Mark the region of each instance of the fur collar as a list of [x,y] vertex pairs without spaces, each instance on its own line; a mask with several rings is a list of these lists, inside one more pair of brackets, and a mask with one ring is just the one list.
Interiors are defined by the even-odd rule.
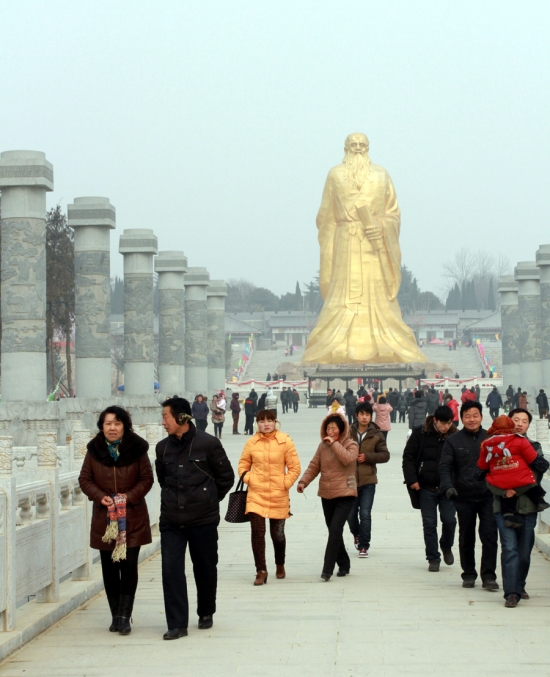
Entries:
[[141,437],[133,432],[129,432],[125,433],[119,447],[120,456],[116,463],[110,455],[107,447],[107,443],[103,432],[99,432],[87,445],[87,449],[90,454],[96,461],[105,466],[115,466],[119,467],[126,466],[138,461],[149,449],[149,444]]

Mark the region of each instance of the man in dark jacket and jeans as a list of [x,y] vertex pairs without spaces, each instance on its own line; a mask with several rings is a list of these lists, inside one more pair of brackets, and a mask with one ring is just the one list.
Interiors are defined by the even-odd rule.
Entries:
[[498,544],[496,523],[493,512],[493,497],[484,480],[479,478],[477,465],[482,441],[487,438],[487,431],[482,428],[482,406],[479,402],[470,400],[461,405],[460,416],[464,428],[447,438],[442,451],[439,470],[442,491],[445,491],[447,498],[454,500],[459,524],[459,549],[462,571],[463,587],[468,588],[474,587],[477,576],[475,557],[476,523],[479,518],[479,534],[482,545],[481,570],[482,588],[492,591],[498,590],[499,586],[496,581],[496,564]]
[[[402,466],[406,485],[413,491],[418,491],[423,527],[426,555],[429,565],[429,571],[436,572],[440,569],[441,556],[437,546],[441,547],[444,560],[447,565],[455,563],[452,551],[456,527],[456,510],[453,501],[448,499],[440,488],[439,465],[442,449],[447,438],[458,431],[452,422],[453,414],[449,407],[441,406],[436,409],[433,416],[427,418],[425,424],[414,429],[405,447]],[[442,527],[442,535],[438,544],[437,523],[437,512],[438,506]]]
[[218,544],[219,504],[234,483],[234,472],[220,441],[205,432],[199,431],[191,421],[191,409],[188,401],[175,396],[162,403],[162,424],[169,436],[156,445],[156,471],[161,490],[161,507],[159,525],[161,536],[162,576],[165,607],[168,630],[164,635],[165,641],[187,636],[189,610],[185,570],[185,554],[188,543],[197,589],[197,611],[199,618],[199,629],[210,629],[213,624],[212,617],[216,610]]

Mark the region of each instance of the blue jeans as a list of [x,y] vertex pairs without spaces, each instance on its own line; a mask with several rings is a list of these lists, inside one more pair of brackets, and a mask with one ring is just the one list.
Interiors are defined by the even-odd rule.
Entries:
[[359,549],[369,549],[371,538],[371,525],[372,523],[371,514],[376,488],[376,484],[364,485],[358,488],[358,495],[349,514],[348,519],[349,528],[354,537],[359,536]]
[[495,518],[500,535],[501,549],[501,565],[505,599],[511,595],[521,596],[521,591],[525,589],[526,581],[529,572],[531,552],[535,541],[535,528],[537,521],[537,513],[517,515],[515,517],[521,519],[522,525],[517,528],[504,527],[504,519],[501,513],[496,513]]
[[[454,502],[446,498],[444,494],[426,489],[421,488],[419,492],[420,508],[421,510],[426,556],[427,561],[438,560],[442,560],[438,547],[439,546],[443,549],[451,549],[454,543],[454,539],[457,521]],[[442,527],[442,534],[438,544],[438,521],[437,512],[438,506]]]

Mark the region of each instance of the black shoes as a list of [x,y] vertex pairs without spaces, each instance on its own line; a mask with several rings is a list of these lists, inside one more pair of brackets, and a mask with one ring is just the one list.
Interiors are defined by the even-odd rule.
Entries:
[[525,589],[522,589],[521,595],[521,599],[524,600],[529,600],[530,598],[529,594],[527,593]]
[[201,629],[208,629],[212,628],[213,624],[213,620],[212,615],[207,615],[205,616],[199,617],[198,628]]
[[454,556],[451,549],[442,549],[444,563],[449,566],[454,564]]
[[117,597],[116,599],[108,598],[108,602],[111,610],[112,618],[112,622],[109,628],[109,632],[118,632],[119,630],[120,619],[119,616],[119,600]]
[[495,579],[493,580],[489,579],[482,582],[482,588],[492,592],[499,590],[499,586]]
[[322,572],[321,577],[322,580],[326,582],[327,582],[330,580],[331,576],[332,575],[324,572]]
[[134,597],[129,595],[121,595],[119,603],[119,621],[118,632],[122,635],[129,635],[131,632],[131,618],[134,602]]
[[516,595],[510,595],[506,598],[504,606],[508,608],[513,608],[517,607],[519,600],[518,596]]
[[187,628],[176,628],[168,631],[163,635],[163,640],[173,640],[177,639],[181,637],[185,637],[189,634]]
[[464,581],[463,579],[462,586],[464,588],[474,588],[475,586],[475,579],[465,579]]
[[439,572],[440,568],[440,560],[430,560],[429,563],[429,569],[428,567],[429,572]]
[[337,573],[337,577],[343,577],[350,574],[350,569],[339,568]]

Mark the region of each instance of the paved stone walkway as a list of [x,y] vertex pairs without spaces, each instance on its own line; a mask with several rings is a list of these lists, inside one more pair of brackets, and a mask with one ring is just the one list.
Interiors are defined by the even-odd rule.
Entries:
[[[247,525],[221,524],[218,611],[212,631],[198,631],[194,619],[187,638],[165,643],[161,638],[165,629],[159,555],[142,565],[132,635],[126,638],[108,632],[109,614],[103,594],[29,644],[0,667],[0,677],[93,677],[121,673],[136,677],[198,675],[269,677],[339,677],[441,675],[448,677],[519,676],[536,677],[550,675],[550,650],[546,642],[550,620],[550,562],[535,552],[527,588],[532,598],[515,609],[504,609],[501,593],[461,589],[460,566],[445,567],[438,573],[427,573],[419,514],[411,508],[402,482],[400,459],[406,432],[404,425],[397,425],[388,437],[393,459],[382,468],[374,506],[371,558],[362,561],[356,558],[349,533],[345,535],[353,555],[351,576],[326,583],[319,581],[326,535],[319,498],[313,485],[306,492],[307,498],[292,492],[293,518],[287,523],[287,579],[277,581],[272,564],[267,586],[253,588],[254,569]],[[304,467],[318,444],[318,427],[324,411],[320,409],[303,410],[283,416],[283,427],[295,440]],[[235,468],[245,437],[227,436],[224,442]],[[191,577],[191,608],[195,605]],[[268,545],[269,562],[273,551]]]

